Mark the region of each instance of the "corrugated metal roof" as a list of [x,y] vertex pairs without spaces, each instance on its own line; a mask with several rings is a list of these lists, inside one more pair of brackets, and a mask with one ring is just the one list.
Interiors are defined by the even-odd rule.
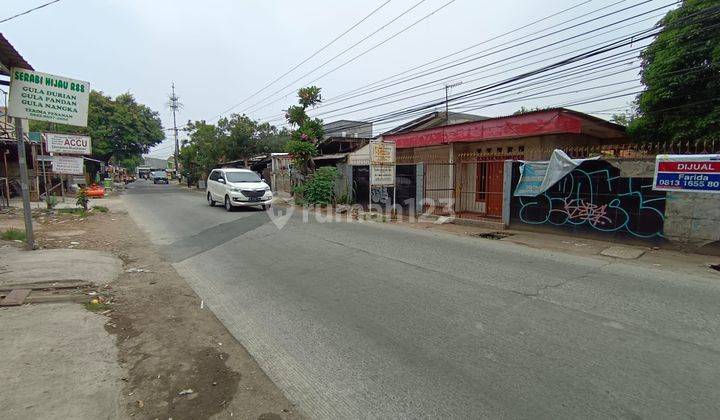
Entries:
[[[20,54],[10,43],[1,32],[0,35],[0,61],[6,68],[18,67],[30,70],[35,70]],[[6,73],[0,68],[0,74],[9,75],[9,73]]]
[[348,153],[338,153],[336,154],[330,154],[318,156],[313,158],[313,160],[336,160],[345,159],[348,155]]

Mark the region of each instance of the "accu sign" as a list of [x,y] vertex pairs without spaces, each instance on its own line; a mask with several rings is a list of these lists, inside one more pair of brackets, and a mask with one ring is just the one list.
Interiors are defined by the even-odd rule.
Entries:
[[70,134],[50,133],[46,133],[45,136],[46,137],[47,151],[53,153],[78,154],[91,154],[91,141],[90,137],[86,136]]

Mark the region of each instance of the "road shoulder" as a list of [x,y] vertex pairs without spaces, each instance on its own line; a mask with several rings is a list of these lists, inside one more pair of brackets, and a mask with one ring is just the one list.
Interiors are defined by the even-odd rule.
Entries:
[[[42,248],[99,250],[110,252],[122,260],[122,270],[118,278],[106,287],[111,310],[100,315],[91,313],[76,303],[65,303],[99,324],[117,356],[104,362],[116,365],[117,370],[95,369],[88,371],[102,381],[115,381],[114,389],[121,408],[118,416],[105,412],[96,417],[70,416],[74,418],[121,417],[192,419],[201,418],[237,418],[289,419],[300,418],[293,406],[258,366],[254,360],[205,306],[185,281],[161,255],[125,211],[111,199],[106,206],[114,210],[83,217],[68,215],[60,217],[43,217],[42,228],[38,230],[38,242]],[[72,344],[89,349],[101,337],[96,333]],[[75,404],[85,405],[66,393],[63,398]],[[35,310],[43,305],[30,305],[20,309]],[[72,330],[74,324],[63,328]],[[39,318],[33,318],[33,322],[40,322]]]

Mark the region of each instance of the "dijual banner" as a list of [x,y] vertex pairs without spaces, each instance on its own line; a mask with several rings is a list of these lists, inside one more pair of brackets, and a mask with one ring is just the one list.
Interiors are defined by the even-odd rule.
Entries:
[[708,193],[720,193],[720,154],[701,154],[699,155],[657,155],[656,160],[653,189],[663,191],[678,191]]
[[[521,174],[518,184],[514,193],[515,196],[536,196],[546,191],[569,173],[584,161],[589,159],[572,159],[566,153],[559,149],[555,149],[549,161],[542,161],[534,162],[524,161],[520,169]],[[597,157],[590,159],[598,159]]]

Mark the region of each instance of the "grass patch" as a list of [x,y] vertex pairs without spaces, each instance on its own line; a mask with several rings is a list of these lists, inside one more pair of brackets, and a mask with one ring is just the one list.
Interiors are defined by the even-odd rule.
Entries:
[[6,230],[0,234],[0,238],[4,240],[17,240],[24,241],[26,238],[25,232],[21,230],[11,228],[7,230]]
[[111,308],[111,305],[107,303],[97,302],[99,303],[87,302],[83,306],[88,310],[94,312],[101,312],[107,310]]
[[106,213],[109,211],[107,207],[99,205],[95,205],[91,207],[95,211],[97,211],[102,213]]
[[59,214],[63,214],[78,215],[83,217],[87,215],[87,213],[84,209],[80,207],[75,207],[77,208],[65,208],[57,209],[57,213]]

